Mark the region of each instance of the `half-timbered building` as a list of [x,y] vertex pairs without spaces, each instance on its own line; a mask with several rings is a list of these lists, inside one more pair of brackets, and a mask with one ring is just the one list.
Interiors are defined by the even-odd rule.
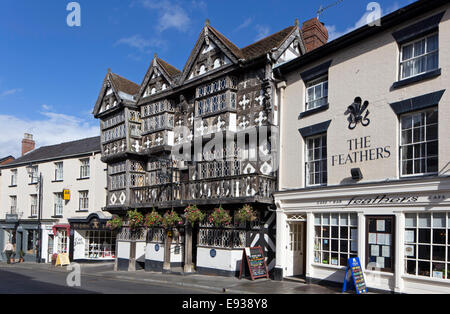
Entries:
[[[229,227],[217,228],[206,220],[193,230],[184,230],[184,224],[175,237],[170,261],[172,267],[183,266],[189,272],[194,266],[199,273],[233,275],[238,271],[244,247],[259,246],[264,248],[270,270],[275,266],[275,214],[269,210],[273,203],[273,192],[277,189],[279,105],[276,84],[273,73],[273,66],[289,61],[325,43],[328,37],[327,29],[315,18],[301,26],[297,23],[244,48],[239,48],[206,21],[199,37],[183,69],[179,70],[155,55],[141,85],[136,84],[108,70],[93,113],[101,122],[102,160],[108,164],[108,187],[106,211],[122,216],[129,210],[137,209],[145,214],[155,209],[161,212],[174,209],[181,214],[188,205],[196,205],[205,212],[221,206],[232,214],[247,203],[258,212],[258,219],[250,224],[233,222]],[[132,232],[125,226],[118,238],[117,269],[133,269],[138,266],[153,270],[163,268],[164,254],[163,242],[166,235],[162,230],[151,230],[140,233]]]

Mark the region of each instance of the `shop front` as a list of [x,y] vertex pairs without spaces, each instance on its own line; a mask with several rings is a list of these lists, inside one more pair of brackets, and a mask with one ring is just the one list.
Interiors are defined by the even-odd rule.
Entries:
[[276,272],[281,278],[303,276],[309,282],[321,282],[336,285],[343,285],[348,258],[360,257],[369,289],[403,293],[450,293],[450,178],[420,179],[402,180],[380,184],[376,183],[281,192],[276,195],[277,209],[277,259]]
[[71,261],[80,262],[99,262],[114,261],[116,257],[116,232],[110,230],[106,224],[111,218],[101,213],[93,213],[88,216],[81,218],[73,218],[69,219],[70,225],[70,245],[69,256]]

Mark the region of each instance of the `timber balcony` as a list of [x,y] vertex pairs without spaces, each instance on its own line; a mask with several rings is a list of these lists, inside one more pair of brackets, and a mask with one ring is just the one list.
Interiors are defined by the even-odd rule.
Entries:
[[[272,177],[258,175],[258,173],[253,175],[239,176],[226,178],[202,180],[186,183],[170,184],[148,187],[136,187],[130,189],[130,207],[137,208],[157,207],[166,208],[188,205],[191,204],[210,204],[219,199],[221,204],[231,203],[256,202],[271,204],[273,202],[272,195],[276,187],[276,180]],[[173,187],[173,202],[170,194]]]

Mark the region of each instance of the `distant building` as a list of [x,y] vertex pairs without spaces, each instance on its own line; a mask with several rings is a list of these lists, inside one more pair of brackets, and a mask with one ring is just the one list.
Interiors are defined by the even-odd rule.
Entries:
[[50,262],[53,253],[69,253],[72,260],[104,260],[115,258],[115,235],[106,229],[106,221],[110,218],[110,214],[101,212],[106,200],[106,166],[100,159],[100,138],[96,137],[34,149],[35,145],[32,135],[26,134],[23,142],[23,156],[1,167],[0,202],[0,249],[9,240],[16,244],[17,258],[22,250],[26,261],[37,261],[39,246],[39,227],[42,232],[41,261]]

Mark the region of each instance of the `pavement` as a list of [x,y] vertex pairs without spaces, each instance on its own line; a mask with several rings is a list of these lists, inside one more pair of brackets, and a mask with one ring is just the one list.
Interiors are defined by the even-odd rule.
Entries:
[[[257,294],[261,295],[268,294],[341,294],[340,288],[322,286],[313,284],[306,284],[300,281],[284,281],[280,282],[267,279],[252,280],[214,276],[207,276],[196,274],[182,275],[184,274],[165,274],[141,270],[133,272],[115,272],[113,263],[106,264],[80,264],[81,268],[81,280],[96,278],[106,280],[118,281],[129,284],[166,287],[171,287],[173,290],[157,290],[157,293],[178,293],[189,294],[193,293],[234,294]],[[65,267],[55,267],[49,264],[24,263],[9,265],[3,262],[0,266],[0,271],[34,274],[36,271],[48,273],[49,276],[59,274],[61,278],[66,278],[71,271]],[[64,273],[68,275],[61,276]],[[95,289],[91,292],[95,293]]]

